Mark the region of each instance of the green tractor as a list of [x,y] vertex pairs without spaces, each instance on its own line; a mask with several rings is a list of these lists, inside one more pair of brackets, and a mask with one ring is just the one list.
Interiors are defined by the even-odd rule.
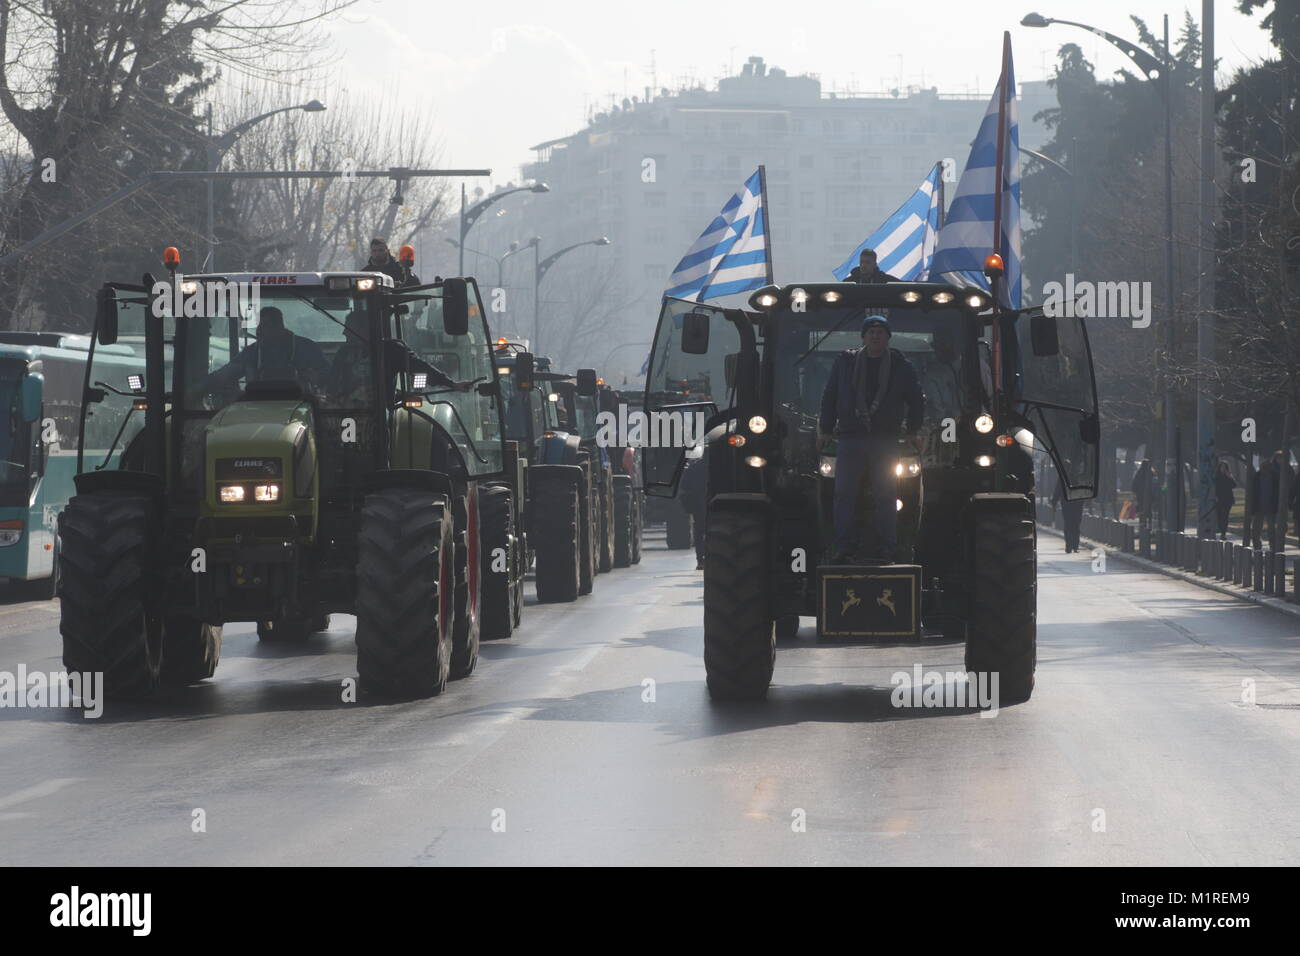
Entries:
[[527,464],[524,481],[527,518],[528,566],[534,566],[537,597],[541,603],[569,602],[592,591],[599,570],[598,541],[600,466],[592,445],[585,442],[572,424],[577,421],[575,402],[584,406],[596,390],[595,375],[586,369],[575,376],[551,370],[549,358],[534,356],[517,343],[499,342],[494,356],[507,406],[506,425],[508,438],[516,441]]
[[[835,283],[763,288],[749,298],[750,309],[727,309],[668,298],[661,311],[645,390],[649,415],[704,415],[707,515],[704,575],[704,657],[709,691],[716,700],[765,697],[773,671],[777,641],[795,637],[801,616],[816,616],[820,639],[852,642],[919,639],[925,630],[964,642],[967,671],[999,675],[1001,701],[1027,700],[1033,690],[1036,661],[1036,535],[1033,494],[1033,452],[1050,454],[1072,500],[1096,495],[1099,431],[1091,352],[1080,320],[996,309],[985,292],[938,283],[892,282],[878,285]],[[897,479],[898,546],[892,565],[831,564],[834,448],[818,448],[818,415],[833,362],[842,351],[860,346],[863,317],[888,311],[892,345],[916,367],[923,383],[947,377],[949,406],[928,411],[921,452],[900,446],[893,471]],[[644,484],[649,495],[673,496],[683,471],[683,448],[647,448]],[[679,384],[690,379],[707,383],[684,397]]]
[[[119,698],[146,695],[162,684],[191,684],[214,675],[227,622],[256,622],[260,638],[298,644],[337,612],[355,614],[359,677],[365,691],[401,698],[432,696],[475,668],[484,613],[484,568],[510,544],[509,489],[498,485],[508,464],[499,413],[500,397],[479,290],[473,279],[453,278],[397,289],[388,276],[357,272],[176,276],[165,282],[107,283],[100,291],[85,382],[75,491],[61,523],[63,655],[68,670],[104,672],[106,692]],[[118,381],[123,356],[137,356],[143,371]]]

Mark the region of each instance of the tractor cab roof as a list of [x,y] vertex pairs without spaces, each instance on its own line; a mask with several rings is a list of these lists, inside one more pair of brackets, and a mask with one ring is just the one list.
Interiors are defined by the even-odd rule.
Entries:
[[988,311],[992,304],[991,296],[982,289],[956,286],[948,283],[922,282],[894,282],[867,284],[834,282],[830,283],[796,283],[766,286],[752,293],[748,301],[753,310],[766,314],[787,310],[803,312],[826,308],[843,309],[938,309],[959,308],[971,315]]
[[219,280],[268,286],[280,285],[289,286],[325,286],[330,278],[353,280],[361,278],[374,278],[380,286],[393,287],[392,277],[382,273],[365,271],[347,271],[325,272],[314,272],[283,272],[279,273],[257,272],[190,274],[185,275],[185,280],[203,281]]

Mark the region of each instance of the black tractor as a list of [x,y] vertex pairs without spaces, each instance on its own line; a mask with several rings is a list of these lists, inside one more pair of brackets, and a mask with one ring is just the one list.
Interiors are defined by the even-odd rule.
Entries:
[[[709,691],[716,700],[765,697],[773,673],[776,640],[794,637],[801,616],[816,616],[821,639],[854,642],[919,639],[925,630],[964,641],[967,671],[999,674],[1001,701],[1025,700],[1032,693],[1036,661],[1036,534],[1033,495],[1034,455],[1051,455],[1072,500],[1096,495],[1099,429],[1090,347],[1081,321],[1001,309],[985,292],[938,283],[891,283],[875,285],[835,283],[763,288],[749,298],[750,309],[729,309],[666,298],[659,320],[645,394],[648,415],[706,415],[707,522],[704,576],[704,655]],[[891,342],[917,369],[923,384],[946,376],[953,388],[931,387],[920,451],[900,445],[894,469],[898,535],[892,564],[831,564],[835,447],[820,447],[818,424],[823,395],[837,355],[860,346],[864,317],[887,312]],[[644,486],[650,496],[674,495],[684,467],[684,448],[647,448]],[[704,382],[686,395],[680,383]]]

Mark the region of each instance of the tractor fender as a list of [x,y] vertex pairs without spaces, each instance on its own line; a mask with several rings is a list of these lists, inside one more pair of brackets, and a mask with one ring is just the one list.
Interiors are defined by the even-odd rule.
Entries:
[[578,453],[580,449],[580,437],[576,434],[558,432],[549,437],[544,437],[539,440],[539,463],[546,465],[576,465],[578,461]]
[[713,496],[709,501],[708,507],[709,511],[750,511],[766,513],[770,513],[772,509],[772,502],[768,495],[760,493],[728,492]]
[[362,480],[362,492],[369,493],[390,488],[413,488],[434,492],[451,498],[455,492],[452,480],[448,475],[432,471],[400,469],[373,471]]

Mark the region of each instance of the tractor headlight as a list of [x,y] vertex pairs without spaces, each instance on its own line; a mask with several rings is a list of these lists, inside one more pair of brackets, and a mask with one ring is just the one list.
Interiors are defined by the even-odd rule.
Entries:
[[913,457],[900,459],[896,464],[894,472],[897,477],[915,477],[920,474],[921,470],[919,459]]
[[220,500],[224,503],[240,503],[244,501],[246,496],[246,489],[241,485],[224,485],[219,488]]
[[356,287],[358,291],[370,291],[374,289],[376,285],[376,280],[373,278],[359,278],[356,282]]
[[819,471],[822,476],[827,477],[834,477],[835,473],[835,457],[822,456],[819,465]]
[[767,428],[768,423],[764,417],[756,415],[750,418],[748,422],[749,430],[754,434],[762,434]]
[[976,464],[981,467],[989,467],[993,465],[993,457],[988,455],[981,455],[975,458]]
[[258,502],[274,502],[280,500],[280,486],[277,482],[268,484],[255,486],[254,493],[254,499]]
[[992,417],[985,412],[975,419],[974,426],[977,432],[981,434],[988,434],[994,429],[994,422]]
[[762,468],[767,464],[766,459],[761,456],[751,455],[745,459],[747,465],[754,468]]

